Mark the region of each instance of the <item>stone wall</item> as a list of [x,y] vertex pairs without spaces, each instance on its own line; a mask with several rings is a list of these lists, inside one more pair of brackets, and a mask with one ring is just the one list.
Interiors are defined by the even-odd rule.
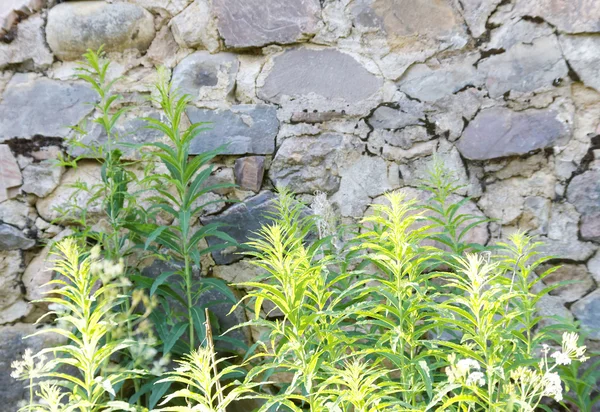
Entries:
[[[72,190],[67,185],[81,179],[92,184],[99,180],[98,165],[92,161],[70,170],[53,167],[50,162],[63,150],[70,126],[95,116],[89,104],[96,96],[88,86],[73,80],[75,62],[86,49],[104,45],[114,63],[109,76],[123,78],[116,86],[126,105],[141,104],[141,108],[125,116],[117,127],[130,141],[140,142],[163,138],[143,128],[139,115],[160,115],[146,100],[156,79],[155,66],[166,65],[176,86],[194,98],[187,114],[190,121],[213,121],[214,129],[199,136],[192,146],[194,154],[231,142],[226,156],[221,157],[214,179],[240,184],[239,189],[210,194],[215,199],[239,199],[241,204],[207,210],[202,222],[219,220],[233,223],[232,235],[241,240],[260,223],[260,212],[269,204],[274,186],[285,185],[308,201],[316,190],[326,193],[345,221],[356,221],[385,191],[417,185],[435,151],[467,186],[460,195],[473,197],[467,209],[497,220],[473,236],[480,241],[500,239],[518,228],[530,231],[545,242],[545,252],[560,256],[564,266],[547,281],[576,280],[575,284],[557,290],[540,303],[540,312],[578,319],[590,330],[592,339],[600,340],[600,167],[600,8],[595,0],[153,0],[55,2],[50,0],[2,0],[0,6],[0,326],[0,376],[2,405],[11,405],[21,397],[22,389],[8,377],[8,365],[24,348],[18,339],[35,329],[31,324],[43,311],[31,301],[40,297],[40,288],[51,276],[45,261],[49,241],[68,234],[55,207],[65,205]],[[252,275],[252,267],[230,251],[212,255],[210,274],[235,282]],[[87,140],[102,139],[100,131],[90,126]]]

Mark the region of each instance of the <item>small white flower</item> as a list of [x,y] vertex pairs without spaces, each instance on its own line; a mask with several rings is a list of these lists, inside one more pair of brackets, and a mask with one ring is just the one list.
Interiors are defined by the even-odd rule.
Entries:
[[544,387],[542,395],[551,397],[560,402],[563,398],[562,393],[562,388],[560,376],[555,372],[547,372],[543,375],[542,382]]
[[482,387],[484,386],[486,381],[485,380],[484,375],[482,372],[476,371],[478,372],[472,372],[468,377],[466,383],[467,385],[474,386],[476,385]]
[[568,354],[562,353],[564,352],[557,351],[552,354],[551,357],[555,359],[555,362],[559,365],[570,365],[571,363],[571,359]]

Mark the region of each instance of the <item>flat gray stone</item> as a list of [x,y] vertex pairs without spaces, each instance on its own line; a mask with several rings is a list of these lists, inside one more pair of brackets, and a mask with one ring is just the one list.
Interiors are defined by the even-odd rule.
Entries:
[[[583,83],[587,86],[600,91],[600,36],[586,35],[578,35],[576,36],[564,35],[559,37],[562,49],[566,59]],[[600,19],[598,23],[600,26]]]
[[[588,271],[586,265],[580,264],[563,264],[543,280],[544,285],[552,285],[560,282],[567,281],[574,282],[567,285],[561,286],[550,292],[550,295],[557,296],[565,302],[573,302],[585,296],[590,290],[594,289],[595,284],[591,275]],[[542,265],[537,273],[540,274],[554,265]]]
[[62,60],[78,60],[89,49],[96,50],[103,45],[106,52],[118,52],[130,49],[137,49],[143,52],[149,47],[155,35],[154,20],[152,14],[140,6],[123,2],[107,3],[103,1],[72,1],[59,4],[49,10],[46,28],[46,36],[48,44],[55,55]]
[[249,154],[272,154],[275,149],[275,141],[279,128],[279,124],[275,107],[266,105],[237,105],[228,110],[218,110],[200,109],[191,107],[186,110],[191,123],[204,122],[210,122],[210,129],[199,134],[191,144],[190,154],[198,154],[216,149],[220,146],[227,144],[224,154],[238,155]]
[[22,231],[12,226],[6,224],[0,223],[0,251],[23,249],[28,249],[32,248],[36,244],[35,240],[27,238]]
[[13,30],[15,32],[13,40],[7,43],[0,41],[0,70],[12,66],[13,69],[17,67],[22,70],[37,70],[46,68],[53,63],[54,58],[47,45],[45,40],[43,27],[45,22],[41,15],[37,14],[28,18],[17,25]]
[[525,154],[531,151],[548,147],[568,141],[570,134],[570,127],[559,119],[559,113],[550,109],[538,110],[532,109],[516,112],[506,108],[497,107],[483,110],[469,123],[457,145],[458,149],[464,157],[473,160],[488,160],[508,156]]
[[598,340],[600,340],[600,316],[597,315],[600,313],[600,289],[591,293],[571,306],[571,310],[577,319],[582,323],[582,327],[589,333],[588,338]]
[[218,29],[227,47],[238,48],[259,47],[274,43],[281,44],[295,43],[307,39],[318,32],[321,9],[319,0],[296,0],[292,1],[270,0],[213,0],[213,7],[218,20]]
[[[215,222],[219,222],[225,225],[220,229],[229,235],[239,243],[242,244],[253,238],[257,237],[256,232],[260,230],[262,226],[272,220],[268,215],[269,212],[273,212],[273,202],[276,196],[271,192],[266,191],[250,198],[241,203],[235,204],[220,215],[203,218],[201,218],[202,225],[206,225]],[[243,259],[242,248],[238,247],[231,247],[223,250],[214,251],[212,254],[214,260],[218,265],[229,264]],[[224,243],[221,239],[209,237],[207,241],[210,246],[218,245]]]
[[524,93],[531,92],[541,89],[552,89],[554,81],[567,77],[568,73],[568,68],[563,58],[560,46],[555,35],[550,36],[538,38],[531,43],[520,43],[501,54],[491,56],[479,63],[478,67],[479,71],[485,74],[487,90],[492,98],[497,98],[508,92],[520,92]]
[[351,103],[368,99],[378,92],[382,85],[382,80],[368,71],[356,60],[352,56],[333,49],[319,50],[313,50],[300,48],[290,50],[274,58],[273,67],[264,80],[264,84],[260,88],[258,94],[261,99],[280,104],[283,96],[294,98],[304,97],[312,94],[325,99],[339,99]]
[[0,145],[0,204],[11,197],[9,190],[22,184],[22,174],[18,164],[9,146],[4,144]]
[[57,165],[49,161],[44,161],[39,163],[33,163],[27,166],[23,170],[23,184],[21,188],[25,193],[30,193],[42,198],[47,196],[51,193],[58,187],[64,168]]
[[402,129],[408,126],[418,125],[421,124],[420,118],[424,116],[423,112],[408,111],[402,106],[398,108],[386,106],[380,106],[373,112],[372,116],[368,119],[368,123],[375,129],[392,130]]
[[600,170],[591,170],[576,176],[571,181],[567,189],[567,198],[570,203],[574,205],[577,210],[581,215],[580,230],[581,237],[586,240],[600,241]]
[[70,131],[69,127],[77,124],[94,109],[89,103],[97,101],[97,95],[91,88],[83,84],[57,81],[18,73],[13,76],[4,93],[0,108],[0,142],[14,138],[30,138],[36,135],[40,135],[48,137],[66,137]]
[[460,4],[461,6],[460,10],[473,36],[477,38],[486,32],[486,24],[489,17],[494,11],[498,5],[503,0],[462,0]]
[[27,17],[39,10],[45,5],[45,0],[3,0],[0,10],[0,37],[8,32],[22,20],[23,20],[24,16]]
[[237,56],[231,53],[210,54],[208,51],[198,51],[183,59],[174,70],[173,75],[173,86],[182,93],[191,95],[192,100],[225,100],[234,90],[236,76],[239,68],[239,62]]
[[600,32],[600,8],[596,0],[536,0],[534,1],[526,1],[518,3],[517,10],[521,15],[528,15],[542,18],[562,32],[573,33],[583,33]]
[[323,134],[317,137],[307,136],[291,137],[285,140],[279,148],[269,170],[269,175],[276,187],[285,187],[296,193],[313,193],[317,191],[332,193],[339,189],[340,179],[335,155],[342,143],[343,139],[341,135],[331,134]]

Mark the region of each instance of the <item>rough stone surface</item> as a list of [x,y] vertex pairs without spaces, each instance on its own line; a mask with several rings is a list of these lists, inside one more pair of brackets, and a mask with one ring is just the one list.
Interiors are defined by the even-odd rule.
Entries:
[[592,87],[600,92],[600,36],[594,36],[578,35],[576,36],[564,35],[559,38],[566,59],[579,78],[587,87]]
[[227,47],[238,48],[259,47],[274,43],[281,44],[286,44],[299,42],[316,33],[319,27],[319,21],[321,8],[318,0],[299,0],[290,2],[275,0],[213,0],[213,6],[218,19],[218,29]]
[[[97,163],[80,163],[76,168],[68,170],[63,176],[61,181],[61,185],[48,196],[37,201],[36,207],[40,217],[49,222],[55,221],[68,222],[72,217],[65,214],[64,210],[74,202],[86,209],[87,217],[91,222],[101,214],[102,210],[99,201],[95,201],[90,204],[91,194],[86,191],[79,191],[69,185],[79,182],[84,183],[90,188],[101,182],[100,167]],[[75,213],[79,216],[79,212]]]
[[567,190],[567,197],[570,203],[572,203],[581,215],[581,219],[580,232],[583,239],[590,240],[600,241],[600,170],[592,170],[576,176],[571,181]]
[[552,88],[554,82],[567,76],[568,70],[555,35],[535,39],[531,44],[525,43],[520,43],[501,54],[493,55],[479,63],[478,67],[480,71],[486,74],[486,85],[491,97],[497,98],[508,92],[532,92],[539,89],[547,89]]
[[595,0],[579,0],[575,1],[565,0],[538,0],[518,3],[517,11],[522,14],[539,17],[557,27],[561,32],[574,33],[579,33],[600,32],[600,8]]
[[213,271],[213,275],[218,278],[222,279],[229,283],[236,284],[236,283],[249,282],[255,280],[260,275],[264,273],[264,270],[253,264],[248,260],[241,260],[241,261],[233,263],[229,265],[220,266],[216,266]]
[[478,38],[486,32],[486,24],[489,17],[496,8],[501,2],[503,0],[462,0],[460,4],[462,5],[461,12],[474,37]]
[[11,199],[4,202],[0,202],[0,221],[7,224],[14,226],[22,230],[31,225],[32,222],[38,217],[34,207],[14,199]]
[[[594,282],[585,265],[564,264],[545,278],[543,281],[546,285],[552,285],[561,282],[569,282],[569,284],[558,287],[549,294],[560,297],[565,302],[573,302],[585,296],[594,286]],[[547,265],[542,265],[539,270],[540,274],[551,267]]]
[[136,5],[125,3],[107,3],[103,1],[79,1],[62,3],[52,8],[49,13],[46,28],[46,39],[54,54],[61,60],[78,60],[87,49],[97,50],[100,46],[104,45],[104,50],[108,52],[135,49],[144,51],[150,46],[155,34],[153,15],[143,8]]
[[218,33],[216,20],[213,14],[208,0],[194,0],[188,7],[171,20],[170,25],[175,40],[181,47],[190,48],[203,48],[215,53],[220,48],[219,33]]
[[596,282],[596,283],[600,283],[600,253],[597,252],[587,263],[587,266],[588,270]]
[[45,197],[54,191],[59,184],[64,169],[55,165],[47,161],[35,164],[37,163],[29,165],[23,169],[23,184],[21,188],[24,192],[33,194],[39,197]]
[[570,126],[560,119],[559,114],[552,110],[527,110],[520,112],[515,112],[505,108],[490,108],[480,112],[473,121],[469,123],[457,146],[463,156],[473,160],[484,160],[516,155],[525,154],[536,149],[540,149],[568,141],[570,134]]
[[189,94],[193,100],[222,100],[230,96],[234,89],[237,72],[239,67],[239,63],[236,55],[229,53],[222,53],[213,55],[205,51],[198,51],[183,59],[175,69],[173,73],[173,86],[185,94]]
[[589,338],[593,339],[600,340],[600,318],[597,313],[600,313],[600,290],[596,290],[574,304],[571,308],[571,310],[575,316],[589,332]]
[[9,44],[0,42],[0,70],[10,65],[33,69],[42,69],[48,67],[53,61],[53,56],[46,44],[43,30],[44,20],[39,14],[28,18],[15,27],[16,37]]
[[8,145],[1,144],[0,147],[0,203],[10,198],[9,188],[10,189],[22,184],[22,175],[18,164]]
[[256,192],[260,191],[265,171],[265,158],[260,156],[251,156],[249,157],[244,157],[236,160],[234,170],[236,184],[240,186],[243,189],[250,190]]
[[[260,229],[262,225],[270,220],[267,213],[272,210],[272,204],[274,197],[273,193],[267,191],[259,194],[240,203],[234,205],[220,215],[201,219],[202,224],[206,225],[215,222],[220,222],[226,225],[221,230],[226,233],[234,239],[240,244],[248,241]],[[243,258],[242,249],[238,247],[231,247],[226,249],[212,252],[212,256],[215,262],[220,265],[236,262]],[[220,239],[208,237],[207,240],[209,245],[212,246],[223,243]]]
[[3,389],[0,393],[0,403],[5,411],[15,411],[19,409],[19,402],[28,398],[29,391],[26,387],[27,383],[22,381],[18,381],[9,376],[12,371],[10,364],[15,360],[21,359],[26,348],[32,348],[33,354],[46,347],[50,347],[60,344],[61,340],[58,336],[53,334],[31,337],[23,341],[24,338],[38,331],[40,327],[30,324],[17,324],[13,325],[0,327],[0,385]]
[[10,250],[25,249],[29,249],[35,245],[35,240],[27,238],[20,230],[12,226],[5,224],[0,224],[0,251]]
[[273,154],[275,147],[275,138],[278,132],[279,124],[276,113],[276,109],[272,106],[262,105],[236,105],[227,110],[214,110],[191,108],[187,110],[188,117],[192,123],[201,122],[210,122],[210,129],[199,134],[192,143],[190,153],[195,154],[213,150],[223,145],[227,145],[223,154]]
[[86,84],[62,82],[23,74],[16,74],[9,83],[0,102],[0,116],[3,120],[0,124],[0,142],[12,138],[30,138],[36,135],[52,137],[66,137],[69,132],[69,127],[75,125],[82,120],[85,115],[91,112],[92,106],[85,104],[96,100],[96,94]]
[[[271,70],[262,73],[258,80],[259,89],[258,95],[261,99],[278,104],[288,104],[300,111],[314,107],[322,107],[326,109],[351,112],[365,110],[359,106],[365,105],[369,108],[379,100],[379,92],[383,81],[364,68],[356,59],[349,55],[332,49],[318,50],[300,48],[289,50],[273,59]],[[347,87],[350,83],[354,87]]]
[[2,7],[0,10],[0,36],[4,35],[16,26],[18,22],[24,18],[26,18],[37,11],[41,9],[45,2],[44,0],[4,0]]
[[318,137],[306,136],[292,137],[285,140],[277,152],[270,169],[269,175],[277,187],[286,187],[296,193],[313,193],[314,191],[335,192],[339,187],[340,180],[335,155],[343,140],[342,136],[334,134],[324,134]]
[[4,251],[0,252],[0,311],[3,311],[21,298],[20,277],[22,259],[20,251],[14,250],[16,251]]

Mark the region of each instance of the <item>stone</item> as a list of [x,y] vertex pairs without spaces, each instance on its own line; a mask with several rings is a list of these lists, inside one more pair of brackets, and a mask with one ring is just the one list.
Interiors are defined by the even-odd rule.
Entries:
[[600,289],[591,293],[571,306],[571,311],[576,318],[581,322],[581,326],[590,334],[586,336],[590,339],[600,340],[600,318],[597,313],[600,313]]
[[157,34],[150,46],[146,54],[146,57],[150,63],[156,66],[164,65],[165,67],[172,68],[177,64],[177,54],[179,47],[175,40],[171,30],[168,26],[164,26]]
[[578,77],[586,86],[594,88],[596,91],[600,91],[600,36],[582,35],[573,36],[567,35],[561,35],[559,39],[565,58],[569,63],[572,70],[576,73]]
[[246,104],[257,103],[258,101],[256,94],[256,81],[265,61],[264,56],[246,55],[238,55],[240,66],[236,80],[235,95],[237,101]]
[[567,121],[563,121],[561,113],[550,109],[539,110],[533,109],[516,112],[506,108],[495,107],[482,110],[467,126],[457,146],[462,155],[468,159],[475,160],[487,160],[509,156],[526,154],[531,151],[565,143],[570,139],[571,128]]
[[532,44],[520,43],[503,53],[490,56],[478,64],[478,71],[484,73],[486,78],[486,86],[491,98],[499,98],[507,92],[513,93],[518,92],[525,93],[552,88],[555,81],[566,77],[568,73],[568,68],[563,58],[560,46],[555,35],[534,39]]
[[45,297],[47,292],[52,291],[52,286],[47,286],[47,283],[53,279],[54,275],[53,267],[58,257],[52,254],[55,243],[73,233],[70,229],[65,229],[47,243],[41,251],[30,262],[23,273],[22,280],[26,293],[26,300],[33,301],[39,300]]
[[596,283],[600,284],[600,252],[597,252],[587,263],[587,267],[592,276],[596,282]]
[[406,127],[421,124],[421,118],[424,117],[424,113],[411,110],[407,110],[402,107],[397,108],[388,106],[379,106],[372,114],[368,120],[368,124],[375,129],[392,130],[402,129]]
[[176,67],[173,72],[173,87],[179,90],[181,93],[190,95],[193,101],[202,100],[224,100],[228,98],[234,90],[236,77],[239,67],[239,63],[236,55],[229,53],[221,53],[213,55],[206,51],[198,51],[184,58]]
[[5,224],[0,224],[0,251],[23,249],[29,249],[33,247],[36,243],[34,239],[30,239],[25,236],[22,231],[12,226]]
[[12,305],[21,298],[20,276],[22,260],[21,252],[17,250],[11,251],[0,251],[0,314],[6,308]]
[[225,110],[218,110],[200,109],[191,107],[187,109],[187,115],[192,123],[201,122],[210,122],[209,129],[199,134],[191,143],[190,154],[198,154],[217,149],[223,145],[227,145],[222,153],[234,155],[254,154],[258,155],[271,154],[275,151],[275,140],[279,127],[275,106],[261,105],[237,105]]
[[175,16],[179,14],[189,5],[192,0],[170,0],[166,2],[163,0],[125,0],[129,3],[135,4],[142,7],[151,12],[160,16]]
[[22,20],[40,10],[44,6],[45,0],[4,0],[2,7],[0,10],[0,36],[4,36]]
[[540,324],[539,322],[540,327],[544,327],[573,321],[573,314],[566,308],[565,303],[561,298],[550,295],[544,295],[536,302],[536,309],[537,315],[541,317]]
[[0,221],[22,230],[31,225],[32,222],[37,218],[37,214],[35,208],[18,200],[12,199],[0,203]]
[[339,190],[331,197],[332,204],[336,206],[342,217],[361,217],[373,198],[382,194],[399,186],[399,176],[397,166],[392,164],[388,165],[386,161],[381,158],[361,155],[348,157],[340,166],[339,174],[341,178]]
[[10,376],[12,371],[11,364],[13,361],[21,359],[26,348],[30,348],[34,354],[44,348],[55,346],[63,341],[57,334],[49,334],[32,336],[26,339],[25,338],[37,332],[42,328],[38,325],[17,323],[17,324],[4,326],[0,327],[0,385],[3,389],[0,393],[0,403],[5,411],[14,411],[18,410],[22,402],[29,398],[28,381],[18,381]]
[[489,17],[495,10],[502,0],[462,0],[460,3],[460,10],[472,34],[476,38],[480,37],[487,31],[486,24]]
[[[216,222],[222,223],[224,225],[220,230],[235,239],[240,245],[251,239],[256,237],[256,233],[263,225],[271,220],[267,214],[273,211],[273,202],[276,196],[271,192],[265,191],[240,203],[235,204],[220,215],[203,218],[201,218],[201,223],[205,225]],[[219,250],[212,252],[212,256],[216,264],[221,265],[234,263],[244,258],[241,253],[244,249],[241,247],[228,247],[227,249]],[[213,246],[224,243],[219,238],[209,237],[207,239],[209,246]]]
[[46,197],[38,200],[36,204],[36,208],[40,217],[49,222],[64,223],[76,218],[80,218],[82,213],[78,210],[69,210],[73,214],[65,212],[74,204],[86,210],[86,218],[91,222],[95,221],[103,212],[101,203],[102,199],[96,199],[90,202],[91,194],[89,191],[80,191],[71,186],[76,183],[80,183],[86,185],[89,189],[101,182],[100,165],[94,162],[79,162],[77,167],[67,170],[63,176],[59,187]]
[[538,17],[543,19],[557,28],[560,32],[575,33],[585,33],[600,32],[600,8],[595,0],[580,0],[576,1],[564,0],[538,0],[534,1],[520,2],[516,10],[519,14]]
[[18,164],[8,145],[0,144],[0,204],[8,199],[12,197],[9,189],[16,187],[22,184],[22,175]]
[[212,11],[208,0],[194,0],[191,4],[173,18],[169,23],[175,40],[181,47],[188,48],[203,48],[213,53],[219,50],[220,46],[219,36],[216,19]]
[[18,67],[29,70],[38,70],[45,69],[53,63],[54,58],[45,41],[43,28],[44,26],[44,20],[40,14],[28,18],[20,23],[14,28],[15,36],[10,43],[0,42],[0,70],[9,67]]
[[48,196],[51,193],[58,187],[64,168],[55,165],[49,161],[43,161],[45,162],[35,163],[29,165],[23,169],[23,184],[21,188],[25,193],[33,194],[41,198]]
[[530,196],[525,198],[523,205],[523,212],[518,221],[518,228],[521,230],[525,230],[530,235],[548,234],[548,223],[551,207],[551,203],[550,199],[538,196]]
[[297,194],[306,193],[312,194],[316,191],[331,193],[335,192],[339,188],[340,180],[336,158],[336,154],[343,142],[343,137],[336,134],[326,133],[317,137],[309,136],[290,137],[283,142],[279,148],[269,170],[269,176],[277,187],[285,187]]
[[79,83],[62,82],[18,73],[13,76],[4,93],[0,108],[0,118],[4,120],[0,124],[0,142],[14,138],[24,138],[28,139],[36,135],[51,137],[66,137],[70,131],[69,127],[77,124],[94,109],[89,103],[97,102],[97,95],[89,86]]
[[19,299],[11,305],[3,309],[0,313],[0,325],[12,323],[20,320],[31,314],[34,308],[31,304],[21,299]]
[[567,191],[567,200],[574,205],[577,210],[581,215],[581,222],[580,229],[581,237],[586,240],[600,241],[600,170],[590,170],[574,177],[569,184]]
[[[146,117],[155,119],[165,121],[164,115],[157,111],[152,109],[144,109],[140,111],[128,111],[120,117],[113,129],[113,138],[118,142],[117,145],[122,152],[122,158],[126,160],[141,159],[140,149],[135,147],[129,147],[120,144],[139,144],[161,142],[165,143],[166,138],[163,132],[154,129],[148,128],[148,123],[144,118]],[[85,145],[96,146],[106,144],[107,140],[107,136],[106,132],[102,126],[94,122],[90,122],[88,125],[87,133],[82,136],[78,136],[78,140]],[[74,157],[93,158],[98,155],[94,152],[80,146],[70,146],[68,149],[69,154]]]
[[[587,269],[586,265],[580,264],[564,264],[542,280],[548,286],[565,281],[571,283],[559,287],[550,292],[550,295],[557,296],[565,302],[573,302],[585,296],[590,290],[594,288],[594,281]],[[541,265],[537,272],[540,274],[554,266],[555,265]]]
[[254,281],[260,275],[264,273],[265,271],[259,267],[253,264],[248,260],[242,260],[228,265],[214,266],[212,274],[216,277],[232,284]]
[[[289,50],[275,57],[264,67],[271,67],[270,71],[264,68],[257,81],[258,87],[258,97],[266,101],[290,107],[293,112],[312,111],[336,111],[349,114],[368,114],[370,110],[378,105],[381,99],[382,80],[370,72],[351,55],[332,49],[317,50],[302,48]],[[347,87],[350,83],[354,87]]]
[[251,156],[237,159],[235,162],[234,171],[236,184],[240,186],[240,188],[257,192],[259,192],[262,184],[265,170],[265,158],[260,156]]
[[321,7],[318,0],[298,0],[294,1],[266,0],[213,0],[213,7],[218,20],[218,29],[227,47],[236,49],[265,46],[271,44],[290,44],[306,40],[318,32],[320,25],[320,19]]
[[55,56],[64,61],[77,60],[89,49],[95,50],[104,45],[104,52],[122,52],[128,49],[136,49],[142,52],[147,50],[155,36],[154,19],[151,13],[139,6],[132,4],[119,2],[109,3],[102,1],[79,1],[60,3],[49,10],[46,28],[46,39]]
[[461,56],[461,59],[444,62],[437,67],[432,68],[425,64],[417,64],[412,66],[401,78],[398,83],[399,89],[404,93],[412,98],[428,102],[434,102],[444,97],[458,92],[467,86],[477,86],[481,84],[483,80],[480,72],[472,65],[476,61],[474,57],[467,57]]

